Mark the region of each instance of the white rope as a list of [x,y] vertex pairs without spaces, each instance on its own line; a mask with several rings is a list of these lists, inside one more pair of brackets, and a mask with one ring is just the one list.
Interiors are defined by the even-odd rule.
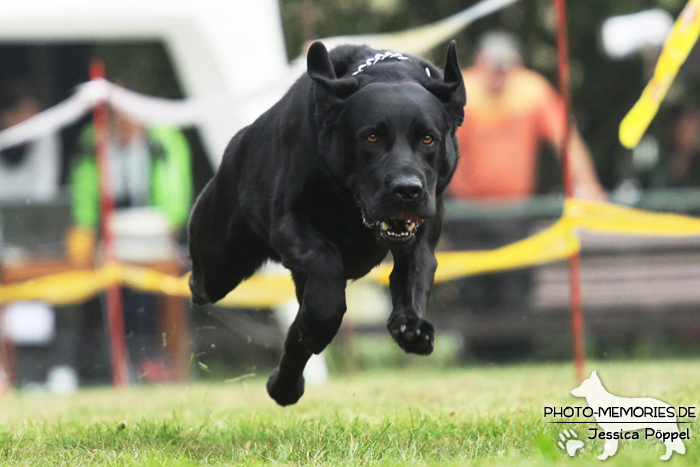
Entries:
[[53,107],[42,112],[18,124],[0,132],[0,150],[35,139],[42,137],[43,135],[52,133],[64,126],[76,121],[90,109],[93,103],[88,101],[85,94],[76,93],[75,95]]
[[196,125],[216,114],[230,110],[236,104],[241,104],[244,99],[235,99],[230,96],[212,96],[177,100],[160,98],[138,94],[103,79],[98,79],[78,86],[75,94],[64,101],[12,127],[0,132],[0,150],[36,139],[46,134],[53,133],[77,121],[97,104],[103,102],[108,103],[133,120],[146,125],[164,123],[180,126]]

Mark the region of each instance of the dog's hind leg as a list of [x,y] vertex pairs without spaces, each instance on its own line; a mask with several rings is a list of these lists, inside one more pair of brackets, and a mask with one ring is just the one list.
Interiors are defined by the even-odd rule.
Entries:
[[190,249],[193,265],[193,269],[189,283],[192,294],[192,299],[195,304],[213,303],[221,299],[241,282],[254,274],[264,261],[274,255],[267,241],[254,231],[241,209],[228,203],[213,199],[213,195],[205,190],[195,206],[190,224]]
[[[659,458],[662,460],[668,460],[672,455],[674,451],[680,454],[685,454],[685,445],[681,439],[677,439],[673,440],[668,440],[664,442],[666,449],[665,453]],[[673,432],[678,432],[677,428],[674,430],[670,430]]]

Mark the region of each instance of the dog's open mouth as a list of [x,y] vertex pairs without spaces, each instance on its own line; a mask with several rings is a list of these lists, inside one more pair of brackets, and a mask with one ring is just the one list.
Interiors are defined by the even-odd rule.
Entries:
[[426,221],[416,215],[407,211],[402,211],[386,220],[369,220],[363,209],[363,221],[365,226],[376,231],[382,239],[392,241],[403,241],[410,240],[415,235],[419,227]]

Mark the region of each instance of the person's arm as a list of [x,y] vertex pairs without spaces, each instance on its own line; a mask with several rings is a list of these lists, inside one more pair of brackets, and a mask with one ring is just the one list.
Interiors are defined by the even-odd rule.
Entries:
[[155,161],[153,165],[152,186],[153,205],[157,207],[168,220],[174,229],[180,229],[186,224],[190,211],[192,199],[192,183],[191,154],[188,142],[182,132],[176,128],[159,126],[151,128],[149,132],[152,140]]
[[[570,135],[568,149],[574,188],[574,196],[583,199],[602,201],[607,198],[606,194],[597,177],[591,156],[581,136],[576,127],[572,125],[570,129]],[[557,150],[557,156],[561,161],[564,135],[563,105],[561,99],[548,84],[540,111],[540,129],[542,136],[554,145]]]
[[[597,177],[592,159],[588,150],[580,134],[574,125],[570,130],[569,153],[569,158],[571,165],[571,171],[574,187],[574,196],[578,198],[599,201],[604,201],[607,196]],[[560,155],[563,151],[557,151]],[[556,146],[562,147],[561,143]]]
[[82,131],[79,137],[76,151],[73,155],[69,177],[69,181],[72,200],[73,222],[78,226],[90,229],[96,229],[99,219],[99,178],[96,161],[94,142],[94,129],[93,125],[88,125]]
[[91,261],[95,242],[95,232],[99,219],[99,182],[94,147],[94,131],[91,125],[83,130],[79,138],[76,150],[70,167],[69,182],[72,204],[72,210],[74,226],[69,233],[66,240],[68,254],[72,261],[82,264]]

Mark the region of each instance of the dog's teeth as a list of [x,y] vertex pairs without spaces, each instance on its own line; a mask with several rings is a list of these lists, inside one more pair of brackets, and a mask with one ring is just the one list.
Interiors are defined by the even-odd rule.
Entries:
[[403,333],[405,332],[407,328],[406,324],[402,324],[400,328],[400,332]]
[[389,226],[388,223],[384,222],[381,223],[381,228],[383,231],[387,231],[389,230]]
[[409,221],[406,225],[406,229],[409,231],[413,231],[416,225],[414,222]]

